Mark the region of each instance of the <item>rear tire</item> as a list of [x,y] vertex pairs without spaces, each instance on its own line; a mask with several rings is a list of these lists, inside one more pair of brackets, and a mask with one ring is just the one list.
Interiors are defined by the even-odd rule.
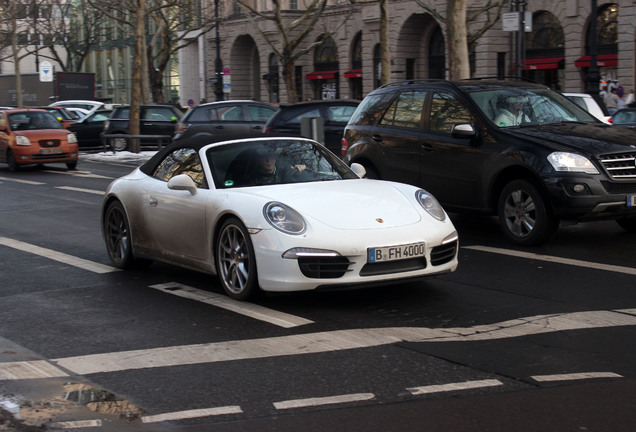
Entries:
[[526,180],[519,179],[512,181],[505,186],[499,198],[498,213],[500,225],[506,237],[513,243],[525,246],[539,245],[551,239],[557,231],[560,221],[552,215],[542,194],[532,183]]
[[132,241],[129,222],[123,205],[118,201],[113,201],[108,206],[104,214],[103,223],[103,232],[110,261],[115,268],[126,269],[133,267],[134,261],[132,246]]

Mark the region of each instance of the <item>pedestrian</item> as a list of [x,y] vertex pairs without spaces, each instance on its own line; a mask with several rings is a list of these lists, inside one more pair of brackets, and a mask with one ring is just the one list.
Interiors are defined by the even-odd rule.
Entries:
[[612,115],[617,111],[619,103],[619,98],[617,94],[616,88],[612,88],[610,92],[607,96],[605,102],[607,108],[610,114],[611,115]]
[[632,88],[626,96],[625,95],[625,100],[624,102],[626,107],[628,107],[635,102],[634,91]]

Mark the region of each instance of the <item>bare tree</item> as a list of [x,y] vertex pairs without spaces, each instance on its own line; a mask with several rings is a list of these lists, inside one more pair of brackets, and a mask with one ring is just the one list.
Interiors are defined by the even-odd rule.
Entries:
[[[296,89],[296,80],[294,69],[296,60],[302,56],[312,51],[324,43],[344,25],[353,12],[352,8],[333,31],[329,31],[325,29],[320,39],[307,44],[306,39],[316,27],[327,5],[327,0],[311,0],[303,11],[282,11],[281,6],[281,0],[272,0],[273,10],[261,12],[245,0],[238,0],[239,4],[248,9],[251,13],[248,17],[256,28],[261,34],[281,64],[283,79],[285,83],[288,95],[288,101],[292,103],[298,102],[298,95]],[[277,30],[276,35],[272,36],[265,33],[258,24],[255,17],[272,22]]]
[[[474,52],[478,40],[484,33],[495,25],[500,18],[502,9],[509,0],[488,0],[484,5],[468,10],[467,0],[447,0],[447,6],[446,17],[441,14],[422,0],[414,1],[432,15],[438,21],[446,24],[447,48],[449,59],[449,76],[451,80],[470,78],[469,54]],[[483,19],[482,26],[471,33],[472,24]]]

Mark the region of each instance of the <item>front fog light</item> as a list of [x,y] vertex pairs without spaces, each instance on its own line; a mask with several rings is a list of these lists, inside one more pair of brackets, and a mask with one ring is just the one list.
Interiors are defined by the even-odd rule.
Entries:
[[575,184],[573,188],[574,192],[579,193],[583,193],[586,189],[585,185],[579,184]]

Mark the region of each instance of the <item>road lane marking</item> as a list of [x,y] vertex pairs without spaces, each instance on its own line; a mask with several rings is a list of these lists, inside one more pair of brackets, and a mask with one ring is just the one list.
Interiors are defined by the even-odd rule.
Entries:
[[531,378],[536,381],[541,382],[551,382],[560,381],[579,380],[590,379],[613,378],[622,378],[622,375],[617,374],[612,372],[585,372],[583,373],[557,374],[551,375],[542,375],[532,376]]
[[43,185],[47,183],[19,179],[3,177],[0,177],[0,180],[10,181],[11,182],[27,184],[34,185]]
[[240,414],[243,412],[240,406],[224,406],[226,407],[221,407],[202,409],[195,409],[161,414],[146,416],[142,416],[141,419],[143,423],[153,423],[165,421],[171,421],[196,418],[202,417],[223,415],[232,414]]
[[632,275],[636,275],[636,268],[602,264],[593,262],[558,257],[533,253],[483,246],[463,246],[462,249],[467,249],[498,254],[543,261],[581,267],[626,274]]
[[36,361],[32,361],[12,362],[0,363],[0,381],[4,381],[30,379],[53,378],[58,377],[68,377],[67,373],[54,366],[48,362],[43,360]]
[[404,342],[424,343],[429,342],[456,342],[496,340],[572,330],[604,328],[622,326],[636,326],[636,316],[612,311],[588,311],[521,318],[494,324],[480,325],[472,327],[444,328],[405,327],[343,330],[292,335],[268,338],[229,341],[116,352],[61,358],[50,360],[61,367],[81,375],[139,369],[210,363],[305,354],[311,354],[373,347]]
[[67,186],[61,186],[59,187],[55,187],[55,189],[59,189],[73,191],[89,193],[99,195],[104,195],[105,192],[100,190],[96,190],[80,188],[73,187]]
[[408,388],[406,390],[410,392],[413,395],[418,395],[435,393],[466,390],[498,386],[504,385],[501,381],[494,379],[488,380],[468,381],[464,382],[443,384]]
[[76,170],[66,171],[44,170],[42,172],[58,174],[68,175],[76,177],[88,178],[107,179],[114,179],[114,177],[105,176],[94,174],[89,171],[80,171]]
[[303,318],[270,309],[255,304],[236,301],[224,295],[217,294],[202,290],[182,284],[171,282],[173,283],[158,284],[150,286],[163,292],[205,303],[275,325],[286,328],[290,328],[313,323],[313,321]]
[[311,398],[291,400],[278,402],[274,402],[273,404],[275,408],[281,410],[306,407],[311,407],[335,404],[339,404],[356,402],[370,400],[376,397],[373,393],[359,393],[357,394],[353,394],[341,395],[326,397]]
[[77,421],[56,422],[49,425],[53,429],[73,429],[93,427],[102,427],[102,420],[79,420]]
[[115,272],[120,270],[113,267],[98,263],[83,259],[77,257],[52,250],[16,240],[11,239],[4,237],[0,237],[0,244],[21,251],[30,253],[50,259],[95,273],[100,274]]

